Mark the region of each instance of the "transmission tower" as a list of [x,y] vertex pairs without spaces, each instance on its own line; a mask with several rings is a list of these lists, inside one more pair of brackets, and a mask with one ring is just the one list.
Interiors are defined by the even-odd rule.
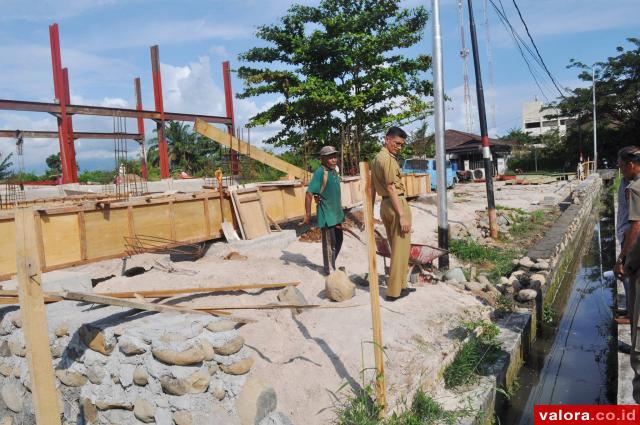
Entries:
[[461,48],[460,53],[463,63],[464,87],[464,105],[466,129],[467,133],[472,131],[473,123],[470,94],[468,72],[468,61],[469,51],[466,47],[464,24],[464,9],[462,0],[458,0],[458,10],[461,39]]

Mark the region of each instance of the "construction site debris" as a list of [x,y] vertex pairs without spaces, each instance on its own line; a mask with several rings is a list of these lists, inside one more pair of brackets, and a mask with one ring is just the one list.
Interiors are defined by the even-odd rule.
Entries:
[[244,261],[248,259],[247,255],[243,255],[236,251],[232,251],[223,257],[225,261],[226,260]]
[[355,294],[355,284],[350,281],[344,270],[339,269],[332,272],[325,280],[325,295],[330,299],[337,302],[341,302],[353,298]]
[[[305,297],[299,289],[293,286],[289,286],[278,292],[278,300],[284,303],[289,304],[301,306],[302,305],[309,305]],[[304,311],[300,308],[293,310],[298,314]]]

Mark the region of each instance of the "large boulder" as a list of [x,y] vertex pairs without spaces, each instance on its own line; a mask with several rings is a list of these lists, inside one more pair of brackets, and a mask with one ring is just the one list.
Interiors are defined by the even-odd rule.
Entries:
[[463,272],[462,268],[458,267],[451,269],[444,274],[443,280],[447,281],[448,280],[455,280],[459,282],[466,282],[467,280]]

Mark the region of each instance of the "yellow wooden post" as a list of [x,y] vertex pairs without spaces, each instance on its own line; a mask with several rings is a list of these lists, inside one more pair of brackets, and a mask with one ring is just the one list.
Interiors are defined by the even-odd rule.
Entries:
[[376,260],[376,247],[374,231],[373,210],[373,206],[371,189],[372,185],[368,163],[364,162],[360,162],[359,166],[362,183],[363,206],[366,238],[367,242],[369,269],[368,275],[371,304],[373,331],[374,355],[376,374],[375,388],[376,390],[376,401],[382,409],[383,415],[387,407],[385,377],[384,376],[384,361],[382,339],[382,331],[378,280]]
[[46,318],[43,292],[41,284],[41,269],[34,217],[34,210],[30,208],[15,208],[17,274],[20,311],[26,343],[27,358],[32,390],[32,395],[37,425],[61,425],[58,397],[55,384],[52,358],[49,344],[48,329]]

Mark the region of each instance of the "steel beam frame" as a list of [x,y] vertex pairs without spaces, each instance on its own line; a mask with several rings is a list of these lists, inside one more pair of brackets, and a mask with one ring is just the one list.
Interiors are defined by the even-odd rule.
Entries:
[[[222,63],[222,68],[224,84],[224,89],[226,112],[227,116],[231,119],[227,125],[228,132],[233,138],[235,129],[235,121],[233,105],[233,98],[231,84],[231,73],[229,60]],[[234,177],[239,174],[238,156],[237,151],[232,148],[230,154],[230,167],[231,173]]]
[[163,102],[161,74],[158,45],[155,45],[150,48],[151,56],[152,74],[155,105],[156,112],[160,114],[160,120],[157,121],[157,132],[160,167],[161,178],[165,179],[170,177],[169,165],[168,148],[164,135],[164,126],[165,118]]
[[[140,139],[138,141],[140,145],[141,155],[141,170],[142,176],[144,180],[148,180],[148,173],[146,161],[146,157],[145,140],[144,136],[145,132],[144,127],[144,121],[142,117],[137,117],[137,122],[138,134],[140,135]],[[141,87],[140,78],[138,77],[134,79],[134,88],[136,100],[136,110],[141,112],[142,108],[142,104]]]
[[[136,133],[114,133],[92,132],[74,132],[73,135],[74,140],[83,139],[104,139],[102,140],[112,139],[115,137],[129,139],[139,141],[143,138],[143,135]],[[18,130],[0,130],[0,138],[15,138],[19,136],[26,138],[57,138],[59,133],[52,131],[40,131]]]

